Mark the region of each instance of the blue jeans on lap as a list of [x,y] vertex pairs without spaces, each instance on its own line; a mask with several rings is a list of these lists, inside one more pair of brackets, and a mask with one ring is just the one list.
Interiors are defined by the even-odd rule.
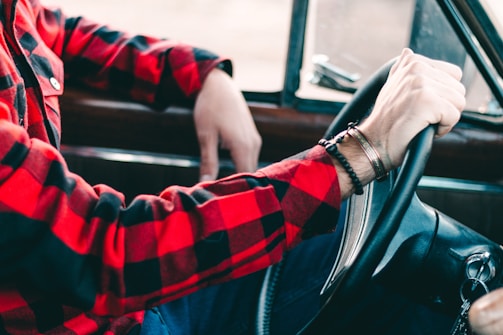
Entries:
[[[166,304],[147,312],[140,335],[163,334],[176,335],[209,334],[254,335],[258,298],[265,272],[261,271],[233,281],[203,289],[183,298]],[[296,334],[317,312],[320,306],[320,298],[319,294],[332,266],[339,249],[340,229],[333,234],[320,236],[304,242],[286,255],[273,306],[271,321],[271,335],[283,335]],[[334,323],[341,334],[418,335],[448,334],[453,323],[453,319],[436,313],[403,297],[384,287],[371,283],[364,297],[347,308],[342,315],[334,315]],[[348,329],[338,328],[342,320]],[[341,213],[341,220],[345,218]],[[339,227],[344,226],[341,221]]]

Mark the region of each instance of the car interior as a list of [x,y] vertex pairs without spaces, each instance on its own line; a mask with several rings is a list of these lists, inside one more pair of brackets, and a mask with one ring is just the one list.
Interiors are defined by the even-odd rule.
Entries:
[[[440,286],[422,281],[424,288],[415,293],[437,293],[437,307],[456,311],[460,304],[459,287],[466,280],[475,280],[470,271],[490,271],[483,281],[488,290],[501,285],[503,229],[503,46],[503,9],[497,0],[345,0],[327,1],[289,0],[284,3],[290,9],[285,44],[283,81],[276,90],[242,89],[263,140],[260,164],[264,166],[311,147],[330,132],[346,127],[348,117],[355,117],[353,103],[361,94],[368,110],[373,98],[361,92],[371,86],[375,73],[405,46],[427,56],[453,62],[463,68],[468,102],[461,120],[452,132],[440,139],[426,138],[412,150],[410,168],[402,169],[386,184],[375,183],[369,187],[365,197],[350,200],[343,249],[334,259],[334,275],[327,280],[325,291],[327,306],[325,314],[334,313],[333,298],[344,299],[373,275],[389,281],[399,289],[400,281],[414,276],[420,270],[406,266],[419,260],[426,264],[428,276],[444,280]],[[158,110],[109,94],[100,93],[69,83],[61,99],[63,136],[61,149],[71,170],[81,175],[91,184],[106,183],[122,191],[129,200],[141,193],[158,193],[168,185],[193,185],[198,179],[198,148],[190,106],[171,106],[164,110]],[[327,316],[322,315],[305,329],[306,334],[321,334],[327,323]],[[228,154],[222,149],[221,176],[233,173],[233,166]],[[386,202],[390,193],[399,202],[401,211],[388,213]],[[414,226],[412,231],[399,227],[402,220],[425,222]],[[400,29],[395,41],[387,35]],[[365,249],[376,251],[376,257],[369,256]],[[354,249],[348,250],[355,240],[361,241]],[[378,240],[377,246],[368,246],[369,240]],[[391,276],[401,271],[404,277]],[[438,256],[451,253],[457,257]],[[362,211],[365,206],[372,208],[367,212]]]

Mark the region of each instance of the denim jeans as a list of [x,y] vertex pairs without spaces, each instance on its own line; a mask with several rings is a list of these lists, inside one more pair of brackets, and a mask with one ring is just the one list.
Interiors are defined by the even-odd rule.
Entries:
[[[257,307],[257,302],[265,271],[261,271],[233,281],[203,289],[183,298],[158,307],[153,311],[147,312],[141,335],[154,334],[187,335],[192,334],[227,334],[236,335],[253,334]],[[324,235],[305,242],[287,254],[272,310],[271,333],[283,335],[296,334],[316,313],[320,305],[319,293],[327,277],[339,247],[338,239],[333,235]],[[339,328],[338,334],[356,334],[405,335],[448,334],[453,321],[451,318],[434,313],[427,308],[410,301],[386,288],[375,284],[370,284],[364,297],[347,307],[342,315],[334,315],[334,326],[344,321],[348,329]]]

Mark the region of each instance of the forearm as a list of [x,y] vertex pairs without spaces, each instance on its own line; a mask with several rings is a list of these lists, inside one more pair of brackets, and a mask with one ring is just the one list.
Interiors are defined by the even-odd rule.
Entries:
[[[0,197],[2,222],[16,222],[1,238],[2,249],[10,251],[0,254],[0,279],[15,278],[22,274],[24,280],[29,280],[44,293],[56,296],[66,303],[90,310],[99,315],[119,314],[144,308],[152,304],[174,299],[206,286],[239,277],[266,267],[280,260],[284,252],[304,239],[333,229],[340,202],[335,169],[321,147],[253,174],[244,174],[213,182],[200,184],[191,188],[169,187],[159,196],[139,196],[126,208],[121,194],[106,186],[92,187],[68,171],[60,154],[50,146],[37,140],[30,140],[23,129],[5,121],[0,121],[0,140],[4,145],[0,151]],[[302,178],[309,176],[315,187]],[[328,220],[317,222],[312,219],[324,217]]]
[[[182,104],[192,103],[208,73],[224,60],[211,52],[174,41],[145,36],[133,35],[112,30],[106,26],[101,26],[83,18],[73,19],[67,19],[67,34],[71,34],[67,39],[68,43],[63,50],[62,58],[65,63],[68,79],[76,81],[98,89],[110,91],[121,96],[161,108],[173,103]],[[226,67],[230,73],[230,62]]]
[[157,107],[162,108],[170,104],[185,104],[193,102],[209,72],[218,66],[231,75],[232,69],[230,61],[206,50],[193,47],[177,41],[158,38],[152,36],[132,35],[92,21],[82,17],[67,17],[58,9],[49,9],[41,6],[37,8],[37,30],[45,42],[64,62],[67,81],[75,82],[101,90],[110,91],[120,96]]

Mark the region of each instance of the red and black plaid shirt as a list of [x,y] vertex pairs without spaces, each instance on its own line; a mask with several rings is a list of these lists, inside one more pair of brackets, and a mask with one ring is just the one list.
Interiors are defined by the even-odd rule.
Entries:
[[57,97],[63,93],[63,62],[67,77],[104,90],[111,90],[142,102],[159,106],[194,98],[208,72],[224,60],[206,51],[166,40],[126,35],[80,18],[66,18],[59,10],[47,10],[36,0],[1,0],[0,45],[0,108],[8,107],[11,122],[0,121],[0,334],[61,334],[130,333],[140,330],[144,309],[191,293],[198,289],[262,269],[279,260],[284,252],[305,239],[331,230],[341,204],[337,176],[330,159],[320,146],[252,174],[243,174],[186,188],[173,186],[166,189],[158,196],[140,195],[126,208],[122,194],[104,185],[91,186],[78,176],[69,172],[63,159],[57,149],[60,135],[60,111]]

